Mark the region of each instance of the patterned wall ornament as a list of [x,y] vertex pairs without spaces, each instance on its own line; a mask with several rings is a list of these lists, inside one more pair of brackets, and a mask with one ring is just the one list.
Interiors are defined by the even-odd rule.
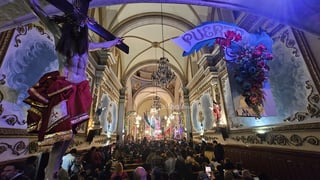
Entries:
[[[0,90],[0,119],[4,120],[7,124],[11,126],[15,126],[16,124],[21,125],[27,124],[25,120],[19,120],[18,116],[14,114],[3,114],[3,113],[5,110],[3,106],[2,102],[4,98],[4,96],[2,92]],[[0,85],[4,85],[6,81],[5,80],[6,76],[4,75],[2,75],[2,78],[0,80]]]
[[295,40],[294,39],[290,39],[290,36],[288,28],[287,30],[286,30],[277,37],[273,38],[274,41],[280,40],[283,44],[284,43],[287,48],[292,49],[293,49],[292,54],[296,57],[300,57],[300,54],[298,54],[298,48],[295,46],[298,46]]
[[6,142],[0,142],[0,155],[5,152],[7,151],[11,151],[11,154],[17,156],[22,156],[26,154],[32,154],[37,153],[39,152],[38,143],[37,141],[31,141],[27,146],[26,143],[22,141],[19,141],[14,144],[10,144]]
[[320,140],[318,137],[314,136],[309,136],[301,137],[300,135],[294,134],[293,134],[289,137],[279,133],[266,133],[264,134],[258,134],[243,136],[235,136],[230,138],[232,139],[247,144],[261,144],[266,143],[270,145],[290,146],[303,146],[307,144],[318,146],[320,145]]
[[18,47],[21,42],[20,36],[24,36],[26,35],[28,31],[32,30],[34,28],[39,31],[41,35],[45,35],[49,40],[53,41],[49,34],[47,34],[41,26],[39,26],[32,24],[28,24],[26,25],[17,27],[16,31],[19,33],[15,36],[14,40],[15,38],[15,43],[14,47]]
[[315,90],[314,92],[314,88],[310,82],[311,81],[306,81],[306,88],[311,90],[307,100],[308,100],[307,112],[298,112],[291,116],[283,120],[286,122],[303,121],[309,118],[319,118],[320,116],[320,98],[319,94],[316,94]]

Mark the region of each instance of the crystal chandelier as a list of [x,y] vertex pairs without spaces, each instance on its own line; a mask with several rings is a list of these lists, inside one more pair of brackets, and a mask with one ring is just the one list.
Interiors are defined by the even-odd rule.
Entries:
[[162,88],[166,88],[169,83],[175,78],[175,74],[173,73],[168,65],[169,60],[165,57],[161,57],[159,61],[158,67],[157,71],[153,72],[152,75],[152,81],[155,82],[156,85],[162,87]]
[[161,109],[160,98],[160,97],[156,95],[156,96],[153,97],[153,104],[151,105],[151,109],[153,109],[155,111],[159,111]]
[[165,48],[164,47],[164,34],[163,13],[162,2],[161,5],[161,21],[162,33],[163,53],[163,57],[160,58],[157,71],[153,72],[151,77],[156,86],[160,86],[162,88],[167,88],[168,84],[175,78],[175,75],[171,70],[169,66],[169,60],[164,55]]

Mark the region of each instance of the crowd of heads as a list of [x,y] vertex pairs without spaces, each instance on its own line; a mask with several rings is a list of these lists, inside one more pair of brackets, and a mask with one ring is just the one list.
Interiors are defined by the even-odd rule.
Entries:
[[[77,151],[75,148],[67,152],[76,156],[75,161],[79,168],[74,172],[69,172],[69,179],[75,180],[82,179],[90,179],[103,180],[107,179],[138,180],[188,180],[201,179],[205,180],[216,179],[254,179],[249,170],[243,168],[241,162],[233,163],[231,159],[225,158],[221,162],[216,161],[214,157],[207,156],[206,153],[213,154],[212,149],[219,143],[215,141],[207,144],[199,143],[191,143],[184,139],[180,140],[164,140],[150,141],[146,140],[138,141],[125,141],[121,143],[112,144],[104,147],[92,147],[87,151]],[[10,179],[11,174],[22,172],[22,170],[17,170],[16,166],[8,166],[2,171],[1,176],[6,177],[0,180]]]

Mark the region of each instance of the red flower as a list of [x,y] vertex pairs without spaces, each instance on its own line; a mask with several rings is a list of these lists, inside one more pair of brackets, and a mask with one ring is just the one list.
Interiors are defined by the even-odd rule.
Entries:
[[254,96],[252,96],[251,95],[250,100],[252,104],[257,104],[259,101],[258,97]]
[[242,36],[239,34],[236,35],[234,40],[237,41],[237,42],[242,40]]

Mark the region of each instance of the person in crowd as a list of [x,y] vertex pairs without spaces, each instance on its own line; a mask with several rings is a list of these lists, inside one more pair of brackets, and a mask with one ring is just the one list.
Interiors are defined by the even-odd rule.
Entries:
[[63,168],[61,167],[63,166],[61,166],[57,173],[57,176],[53,178],[57,178],[59,180],[69,180],[70,179],[69,176],[68,171]]
[[112,180],[119,179],[119,178],[123,180],[129,180],[129,177],[127,173],[123,170],[123,166],[121,162],[115,162],[113,169],[114,169],[110,179]]
[[223,164],[224,169],[228,170],[232,170],[236,168],[235,167],[233,163],[230,158],[225,158]]
[[205,166],[210,164],[210,162],[209,158],[206,157],[204,153],[205,152],[200,152],[200,154],[198,154],[195,158],[195,159],[200,165],[202,170],[203,169],[204,169]]
[[77,150],[74,148],[72,149],[71,149],[69,153],[68,153],[62,157],[62,163],[61,167],[66,171],[67,171],[69,175],[70,177],[72,173],[70,172],[72,172],[71,169],[75,162],[76,154],[77,154]]
[[70,170],[72,171],[68,172],[70,176],[71,177],[75,175],[80,175],[83,171],[84,173],[84,169],[82,161],[82,157],[78,155],[75,158],[73,165],[72,165]]
[[[86,76],[86,68],[88,61],[88,52],[92,50],[96,50],[104,48],[109,48],[121,43],[122,38],[116,38],[115,40],[98,43],[89,42],[88,37],[88,28],[87,23],[94,23],[88,18],[80,18],[75,21],[70,21],[70,17],[64,16],[57,18],[53,18],[49,17],[39,4],[38,0],[30,0],[26,1],[33,11],[54,37],[59,64],[59,71],[45,74],[34,87],[30,88],[29,97],[23,101],[29,104],[41,113],[36,114],[28,111],[27,123],[28,125],[28,132],[38,133],[39,144],[44,145],[53,144],[50,154],[48,164],[45,170],[46,179],[55,179],[54,176],[58,171],[64,154],[71,142],[78,126],[83,122],[89,119],[88,111],[91,105],[92,99],[90,91],[89,83]],[[75,6],[85,3],[89,4],[90,0],[76,1]],[[58,117],[49,115],[57,111],[64,112]],[[33,104],[44,104],[46,108],[41,108]],[[81,12],[86,15],[87,12]]]
[[21,169],[18,165],[13,163],[14,164],[9,164],[5,165],[1,173],[1,177],[0,179],[3,180],[31,180],[28,176],[24,175],[23,171]]
[[214,161],[221,163],[223,162],[224,158],[224,149],[222,145],[215,140],[213,140],[214,150]]
[[89,151],[84,155],[84,167],[86,171],[91,173],[89,174],[95,174],[97,171],[102,165],[102,160],[101,155],[97,148],[98,147],[92,146]]
[[187,156],[186,161],[186,165],[191,167],[192,171],[196,172],[197,171],[201,170],[201,166],[200,165],[195,159],[193,155],[189,155],[191,156]]
[[151,169],[152,168],[156,167],[163,168],[164,164],[164,161],[162,155],[161,157],[161,152],[160,150],[156,150],[156,151],[151,152],[148,156],[146,160],[146,163],[151,165]]
[[222,165],[217,165],[216,167],[216,171],[214,173],[215,179],[218,180],[224,180],[224,170]]
[[151,180],[164,180],[168,179],[168,176],[166,172],[165,173],[161,167],[154,167],[153,169],[152,167],[151,176]]
[[211,180],[212,179],[213,180],[213,178],[211,178],[208,174],[204,172],[200,172],[197,177],[197,180]]
[[244,169],[243,171],[242,169],[242,179],[245,180],[253,180],[253,176],[252,175],[248,169]]
[[102,179],[110,179],[112,172],[111,173],[112,163],[113,163],[112,159],[108,159],[110,160],[106,161],[101,172],[99,176],[101,180]]
[[181,154],[179,153],[178,152],[175,166],[175,170],[184,180],[185,178],[186,174],[187,175],[186,171],[186,167],[185,160]]
[[135,180],[147,180],[147,171],[142,167],[141,166],[137,167],[134,171],[133,178]]
[[27,158],[26,163],[23,169],[24,175],[28,176],[31,179],[35,179],[36,175],[36,168],[37,156],[31,156]]
[[175,171],[175,167],[176,161],[175,155],[170,151],[167,151],[166,155],[166,159],[164,163],[164,166],[166,171],[168,175]]
[[168,180],[183,180],[182,176],[176,171],[173,171],[173,172],[169,174]]
[[185,175],[185,179],[188,180],[192,180],[194,179],[193,174],[193,172],[196,172],[200,170],[201,168],[199,163],[194,159],[193,155],[188,155],[185,161],[186,169],[184,171]]
[[224,175],[224,180],[233,180],[234,178],[233,172],[230,170],[225,170]]
[[242,168],[242,163],[241,162],[237,162],[235,166],[235,169],[233,169],[233,173],[236,179],[237,178],[241,178],[243,167]]

